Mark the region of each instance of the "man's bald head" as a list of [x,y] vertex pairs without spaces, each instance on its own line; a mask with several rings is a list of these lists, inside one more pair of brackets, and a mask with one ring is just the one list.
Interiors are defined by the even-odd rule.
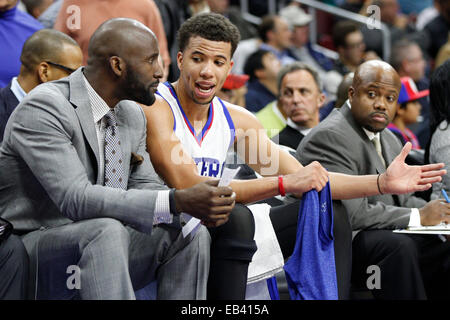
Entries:
[[62,32],[52,29],[43,29],[36,32],[25,41],[20,58],[22,64],[28,72],[34,72],[34,70],[38,64],[44,61],[51,61],[55,63],[62,64],[63,53],[62,49],[65,45],[73,47],[73,49],[81,52],[77,42],[69,36]]
[[157,40],[155,34],[146,26],[139,21],[127,18],[115,18],[107,21],[100,25],[98,29],[95,31],[90,40],[88,50],[88,54],[89,58],[87,64],[89,65],[99,60],[103,60],[112,56],[118,56],[126,60],[140,50],[145,50],[145,47],[150,44],[157,47]]
[[378,82],[382,84],[391,84],[395,86],[400,90],[401,86],[401,83],[399,75],[391,65],[383,61],[379,60],[370,60],[360,65],[355,72],[353,81],[352,86],[356,89],[359,85],[368,83],[373,82]]
[[147,27],[136,20],[125,18],[115,18],[105,22],[95,31],[90,40],[88,51],[88,60],[84,73],[94,88],[103,91],[103,97],[110,107],[114,107],[119,100],[132,100],[145,105],[150,105],[154,103],[155,99],[154,95],[163,73],[158,60],[160,54],[157,39],[153,32]]
[[360,65],[355,72],[352,85],[349,89],[349,98],[351,106],[351,111],[356,122],[367,130],[374,132],[382,131],[392,120],[395,115],[398,98],[401,86],[400,78],[394,68],[385,62],[377,60],[370,60]]

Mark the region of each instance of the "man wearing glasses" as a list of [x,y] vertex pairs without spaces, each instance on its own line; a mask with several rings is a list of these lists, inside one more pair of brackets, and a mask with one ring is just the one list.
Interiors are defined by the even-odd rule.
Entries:
[[82,62],[82,52],[75,40],[63,33],[52,29],[45,29],[38,31],[28,38],[23,47],[20,58],[21,64],[20,74],[12,79],[10,83],[4,88],[0,90],[0,144],[3,140],[3,136],[6,124],[12,112],[29,91],[41,83],[59,79],[67,76],[81,66]]

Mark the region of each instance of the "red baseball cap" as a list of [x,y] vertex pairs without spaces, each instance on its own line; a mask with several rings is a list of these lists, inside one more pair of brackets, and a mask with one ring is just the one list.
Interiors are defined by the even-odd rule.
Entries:
[[416,100],[429,95],[429,90],[418,91],[418,90],[412,78],[408,77],[403,77],[399,80],[401,80],[401,88],[398,100],[399,105],[400,104]]
[[222,88],[231,90],[233,89],[237,89],[245,85],[249,78],[249,76],[245,74],[240,75],[231,73],[227,76]]

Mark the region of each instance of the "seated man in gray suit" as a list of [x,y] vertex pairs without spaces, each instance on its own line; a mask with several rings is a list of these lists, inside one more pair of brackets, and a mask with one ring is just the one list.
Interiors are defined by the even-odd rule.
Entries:
[[[421,299],[437,297],[449,297],[448,292],[450,281],[450,242],[444,242],[435,235],[414,235],[393,233],[391,229],[402,228],[415,225],[433,225],[442,222],[450,223],[450,205],[440,200],[432,201],[428,203],[412,194],[396,195],[386,195],[381,185],[379,195],[349,200],[334,201],[334,214],[347,213],[354,231],[361,230],[353,239],[353,279],[355,283],[365,286],[372,271],[367,268],[373,265],[380,267],[380,283],[373,292],[375,297],[386,299]],[[316,159],[328,170],[349,174],[380,174],[386,171],[386,166],[392,162],[402,147],[396,138],[390,131],[385,129],[394,116],[401,84],[398,74],[389,64],[381,61],[370,61],[361,65],[355,73],[353,83],[349,90],[349,99],[343,107],[334,111],[305,137],[297,150],[297,158],[305,165]]]
[[154,93],[163,73],[158,63],[159,53],[157,39],[151,30],[135,20],[118,18],[107,21],[100,26],[91,38],[87,65],[61,80],[41,85],[27,95],[13,113],[6,127],[4,140],[0,149],[0,211],[2,217],[9,220],[20,234],[30,257],[30,265],[35,269],[29,282],[37,285],[37,298],[135,299],[134,291],[157,279],[158,299],[205,299],[208,274],[210,238],[204,226],[183,238],[179,212],[186,212],[202,220],[204,225],[215,226],[223,224],[234,206],[235,197],[230,187],[217,187],[218,180],[198,184],[185,190],[166,189],[156,175],[146,149],[146,121],[143,111],[134,101],[150,105],[155,101]]

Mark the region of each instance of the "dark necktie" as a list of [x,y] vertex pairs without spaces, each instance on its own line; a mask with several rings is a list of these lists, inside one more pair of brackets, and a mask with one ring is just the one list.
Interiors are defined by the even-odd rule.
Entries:
[[106,121],[104,148],[104,185],[115,188],[127,189],[126,181],[123,168],[123,160],[118,132],[116,116],[113,110],[110,110],[104,117]]

